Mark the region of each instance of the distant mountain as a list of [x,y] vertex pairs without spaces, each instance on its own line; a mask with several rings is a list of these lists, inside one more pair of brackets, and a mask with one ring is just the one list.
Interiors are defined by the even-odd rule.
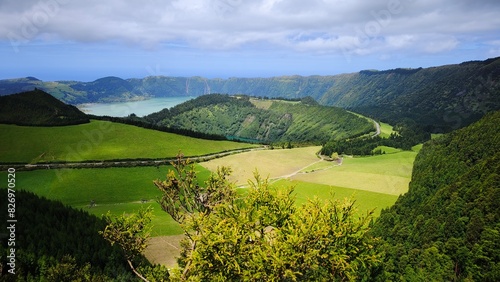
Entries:
[[153,97],[196,96],[213,93],[242,94],[263,97],[301,98],[309,96],[324,105],[336,106],[352,110],[392,124],[410,119],[425,127],[431,132],[445,132],[465,126],[477,120],[488,112],[500,109],[500,57],[481,61],[464,62],[460,64],[428,68],[406,69],[402,68],[382,71],[366,70],[355,73],[330,76],[286,76],[267,78],[246,78],[208,79],[200,77],[176,77],[154,76],[138,79],[123,79],[115,77],[107,77],[91,82],[64,81],[44,82],[34,78],[0,80],[0,95],[39,88],[70,104],[97,102],[112,102],[147,99]]
[[256,99],[245,96],[234,97],[220,94],[205,95],[178,105],[170,109],[165,109],[159,112],[145,117],[145,119],[153,124],[181,129],[188,129],[193,131],[220,135],[244,141],[271,142],[288,142],[314,144],[321,144],[331,140],[337,140],[365,134],[375,130],[373,123],[337,107],[329,107],[318,105],[312,98],[292,101]]
[[70,125],[85,123],[89,122],[88,116],[74,106],[65,104],[51,95],[41,90],[35,89],[36,90],[4,96],[0,96],[0,123],[23,125],[49,126]]

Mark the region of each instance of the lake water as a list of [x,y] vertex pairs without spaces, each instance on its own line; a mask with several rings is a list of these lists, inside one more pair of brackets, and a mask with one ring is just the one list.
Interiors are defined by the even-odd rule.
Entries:
[[139,101],[115,103],[97,103],[76,105],[84,113],[102,116],[103,115],[115,117],[124,117],[133,113],[141,117],[161,110],[165,108],[169,108],[194,98],[196,98],[191,96],[184,96],[178,97],[155,98]]

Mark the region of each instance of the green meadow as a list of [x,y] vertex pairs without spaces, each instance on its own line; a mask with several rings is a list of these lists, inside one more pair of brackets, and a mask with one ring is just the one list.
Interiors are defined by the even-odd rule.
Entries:
[[388,138],[392,133],[396,133],[391,125],[387,124],[388,123],[379,122],[380,126],[380,137],[384,138]]
[[[150,205],[154,208],[153,231],[153,236],[181,234],[181,229],[160,206],[156,201],[161,194],[152,181],[156,179],[165,179],[170,166],[162,166],[158,167],[110,168],[88,169],[74,169],[23,171],[16,172],[16,189],[22,189],[53,200],[58,200],[72,207],[86,211],[97,216],[101,216],[109,211],[116,216],[124,213],[132,213],[144,206]],[[208,178],[210,172],[196,164],[200,183]],[[2,183],[6,183],[6,172],[1,172],[0,176]],[[96,206],[90,207],[91,200]]]
[[225,141],[216,141],[199,139],[121,124],[104,121],[91,121],[90,123],[72,126],[50,127],[32,127],[0,124],[0,131],[2,135],[0,142],[0,162],[9,163],[15,162],[28,163],[66,161],[130,159],[146,158],[151,159],[173,157],[177,155],[180,149],[187,156],[197,156],[241,148],[253,147],[255,145]]
[[275,187],[294,187],[294,193],[296,198],[296,202],[298,205],[302,204],[315,197],[322,199],[331,198],[341,201],[346,198],[354,201],[359,215],[363,215],[368,211],[374,210],[374,216],[378,216],[381,210],[394,204],[398,197],[398,196],[387,194],[354,189],[321,184],[290,180],[279,180],[278,182],[274,183]]
[[365,157],[344,157],[342,165],[332,166],[312,172],[297,174],[291,179],[305,182],[368,191],[392,195],[397,196],[407,191],[411,175],[414,160],[418,152],[410,151],[402,151],[389,154]]

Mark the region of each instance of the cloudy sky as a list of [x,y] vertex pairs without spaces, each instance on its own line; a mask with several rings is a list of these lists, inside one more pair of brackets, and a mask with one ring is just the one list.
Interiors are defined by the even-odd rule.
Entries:
[[284,75],[325,75],[353,72],[365,69],[387,69],[399,67],[425,67],[479,60],[500,56],[500,0],[488,0],[299,0],[94,0],[0,0],[0,79],[31,76],[46,80],[77,80],[90,81],[109,75],[125,78],[144,77],[151,75],[222,77],[264,77]]

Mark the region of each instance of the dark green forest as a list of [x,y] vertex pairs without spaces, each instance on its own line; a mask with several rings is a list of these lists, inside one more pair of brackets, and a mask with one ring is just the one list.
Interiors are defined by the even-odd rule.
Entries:
[[90,122],[88,116],[74,106],[65,104],[51,95],[41,90],[35,89],[36,90],[5,96],[0,96],[0,123],[21,125],[38,126],[51,126],[74,125]]
[[187,129],[203,133],[207,133],[225,136],[229,139],[269,143],[278,142],[292,142],[300,144],[321,144],[330,140],[339,140],[368,133],[373,130],[373,124],[367,120],[350,113],[342,109],[317,105],[312,98],[297,101],[267,100],[268,108],[259,107],[255,105],[250,97],[241,95],[236,97],[219,94],[213,94],[199,97],[176,106],[145,117],[146,120],[153,124],[172,128]]
[[500,275],[500,111],[488,115],[480,121],[470,126],[426,143],[415,160],[409,192],[401,196],[391,208],[383,210],[380,217],[373,226],[372,234],[383,239],[381,247],[386,254],[383,273],[379,277],[379,281],[500,281]]
[[[19,220],[16,224],[15,234],[16,276],[6,275],[0,279],[15,279],[10,281],[51,281],[73,281],[77,278],[81,281],[126,281],[133,280],[134,276],[128,269],[123,252],[120,248],[112,246],[98,234],[98,230],[103,230],[106,224],[104,220],[90,215],[86,212],[73,209],[66,206],[59,202],[41,198],[33,193],[20,190],[16,190],[15,194],[16,204],[16,216]],[[2,265],[6,266],[9,251],[7,243],[7,234],[2,234],[0,249]],[[0,206],[7,207],[7,189],[1,189]],[[6,232],[7,212],[2,212],[2,233]],[[7,266],[2,270],[7,272]]]

